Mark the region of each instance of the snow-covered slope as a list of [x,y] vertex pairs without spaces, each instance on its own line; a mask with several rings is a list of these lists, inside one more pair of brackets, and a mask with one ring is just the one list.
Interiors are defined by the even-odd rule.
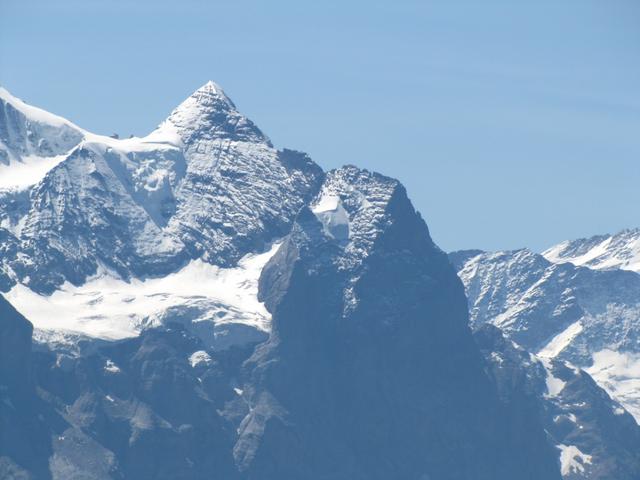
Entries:
[[10,94],[6,89],[0,87],[0,164],[7,165],[12,162],[19,161],[26,157],[51,157],[63,154],[67,152],[81,141],[84,133],[81,129],[65,119],[28,104]]
[[598,235],[590,238],[566,241],[547,249],[542,255],[550,261],[556,263],[569,262],[575,265],[586,266],[595,269],[622,269],[640,272],[640,229],[627,229],[612,235]]
[[215,350],[225,348],[233,344],[265,339],[270,329],[270,315],[257,298],[259,276],[263,266],[277,249],[277,243],[269,252],[256,255],[248,255],[232,268],[221,268],[196,259],[178,271],[160,278],[136,279],[127,282],[105,272],[80,286],[75,286],[67,282],[51,295],[38,294],[22,284],[15,285],[4,297],[34,324],[37,341],[62,345],[75,343],[78,337],[85,337],[114,340],[136,336],[144,329],[160,326],[170,322],[181,323],[191,327],[207,347]]
[[451,256],[467,291],[472,325],[476,327],[484,323],[491,323],[500,328],[515,341],[542,357],[568,360],[588,371],[607,392],[620,402],[640,421],[640,391],[636,388],[640,383],[640,369],[636,368],[640,352],[640,274],[623,270],[595,270],[566,263],[553,264],[542,256],[527,250],[487,253],[472,252],[466,256],[457,253]]
[[27,104],[12,95],[5,89],[0,86],[0,195],[7,190],[21,190],[40,181],[46,173],[62,161],[67,153],[83,139],[84,132],[69,121]]

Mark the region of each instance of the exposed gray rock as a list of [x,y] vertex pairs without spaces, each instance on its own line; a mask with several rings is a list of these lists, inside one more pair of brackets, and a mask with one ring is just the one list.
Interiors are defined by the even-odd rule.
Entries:
[[[329,173],[317,201],[301,211],[290,235],[263,271],[260,293],[273,313],[273,332],[269,341],[259,347],[245,366],[249,376],[243,395],[249,404],[249,412],[242,422],[234,454],[241,471],[250,479],[293,478],[372,479],[407,478],[462,479],[560,478],[554,452],[546,443],[543,429],[533,421],[526,423],[527,429],[510,425],[510,415],[500,403],[469,331],[463,289],[444,253],[433,244],[425,224],[412,207],[402,186],[397,181],[350,166]],[[350,233],[336,237],[326,223],[328,212]]]

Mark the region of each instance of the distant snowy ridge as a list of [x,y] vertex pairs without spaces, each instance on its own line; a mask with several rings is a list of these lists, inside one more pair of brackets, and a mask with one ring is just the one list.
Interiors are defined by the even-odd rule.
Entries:
[[548,260],[555,263],[568,262],[578,266],[585,266],[595,269],[620,269],[640,272],[640,228],[624,230],[612,235],[601,235],[583,239],[566,241],[550,248],[541,254]]

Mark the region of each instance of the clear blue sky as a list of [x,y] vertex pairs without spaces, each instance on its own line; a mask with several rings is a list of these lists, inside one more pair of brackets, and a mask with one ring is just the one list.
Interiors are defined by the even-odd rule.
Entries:
[[560,240],[640,226],[640,6],[639,0],[332,1],[196,0],[169,1],[0,0],[0,83],[22,99],[64,116],[95,133],[146,134],[185,97],[210,78],[222,85],[241,110],[263,129],[277,145],[306,151],[326,169],[351,162],[401,179],[426,219],[437,242],[445,249],[471,248],[500,249],[526,246],[540,250]]

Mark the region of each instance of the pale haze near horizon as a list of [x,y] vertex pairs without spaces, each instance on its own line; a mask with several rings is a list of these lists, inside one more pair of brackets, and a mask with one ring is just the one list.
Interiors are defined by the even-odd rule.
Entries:
[[313,2],[201,1],[161,2],[4,0],[0,5],[0,84],[17,96],[95,132],[144,135],[160,123],[177,104],[210,78],[220,84],[242,112],[254,120],[277,146],[303,150],[326,169],[350,163],[401,179],[436,240],[443,249],[480,248],[489,250],[528,247],[538,251],[562,240],[639,227],[640,133],[640,3],[634,0],[484,1]]

